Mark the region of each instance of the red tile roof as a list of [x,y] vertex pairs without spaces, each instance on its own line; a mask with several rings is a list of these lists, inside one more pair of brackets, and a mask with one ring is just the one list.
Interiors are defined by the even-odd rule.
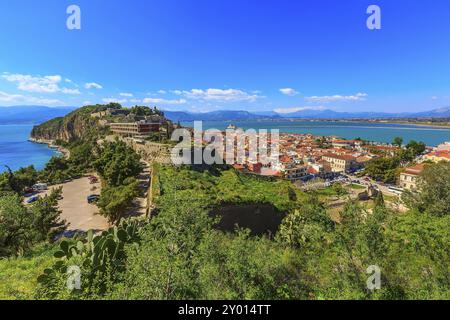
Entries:
[[429,156],[440,157],[450,159],[450,151],[446,150],[442,150],[440,151],[436,151],[434,152],[429,154]]
[[409,167],[405,169],[405,173],[415,175],[419,175],[424,169],[424,164],[417,164],[417,165]]

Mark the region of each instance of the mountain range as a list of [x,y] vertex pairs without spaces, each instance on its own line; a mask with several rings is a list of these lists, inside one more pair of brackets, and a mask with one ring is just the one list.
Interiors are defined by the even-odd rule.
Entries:
[[75,107],[56,107],[34,106],[15,106],[11,107],[0,107],[0,125],[11,124],[39,124],[57,117],[61,117],[67,114],[76,109]]
[[[201,113],[196,113],[180,111],[164,111],[166,117],[174,122],[209,121],[242,121],[259,120],[306,119],[328,119],[332,120],[341,119],[372,119],[395,118],[443,118],[450,117],[450,107],[443,107],[445,108],[435,109],[430,111],[414,113],[395,113],[373,112],[339,112],[331,110],[321,110],[307,109],[290,113],[277,113],[272,111],[260,112],[256,112],[224,110]],[[64,116],[77,108],[73,107],[56,107],[34,106],[14,106],[12,107],[0,107],[0,124],[39,124],[54,118]]]
[[424,112],[412,113],[395,113],[373,112],[339,112],[331,110],[321,110],[307,109],[290,113],[260,112],[251,113],[247,111],[217,111],[202,113],[197,113],[170,111],[165,111],[166,117],[175,122],[188,122],[196,120],[201,121],[234,121],[257,120],[284,119],[367,119],[390,118],[437,118],[450,117],[450,107],[447,107]]

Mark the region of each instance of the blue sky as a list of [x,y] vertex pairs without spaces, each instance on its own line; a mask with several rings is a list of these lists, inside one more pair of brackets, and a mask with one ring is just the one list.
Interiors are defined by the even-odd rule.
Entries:
[[[446,0],[388,0],[289,0],[113,0],[2,0],[0,6],[0,106],[20,105],[79,106],[84,104],[118,101],[126,105],[155,105],[168,110],[208,111],[212,110],[291,111],[307,108],[325,108],[340,111],[423,111],[450,105],[450,1]],[[382,30],[369,30],[366,26],[366,9],[371,3],[381,7]],[[81,8],[81,30],[68,30],[66,26],[66,8],[74,3]]]

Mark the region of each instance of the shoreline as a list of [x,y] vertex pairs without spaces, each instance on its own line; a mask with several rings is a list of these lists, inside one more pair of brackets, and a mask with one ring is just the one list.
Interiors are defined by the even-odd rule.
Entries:
[[61,154],[66,158],[68,159],[70,156],[70,151],[67,149],[63,147],[55,145],[53,140],[41,139],[36,139],[31,137],[27,140],[30,142],[38,144],[43,144],[47,145],[49,149],[55,150]]
[[450,129],[450,125],[441,125],[425,124],[419,123],[401,122],[373,122],[375,123],[379,123],[394,124],[411,125],[423,127],[427,127],[439,129]]

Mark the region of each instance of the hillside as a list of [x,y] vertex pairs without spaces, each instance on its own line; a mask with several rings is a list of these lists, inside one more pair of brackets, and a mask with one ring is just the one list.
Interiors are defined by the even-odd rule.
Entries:
[[134,122],[147,119],[148,117],[157,115],[159,120],[165,130],[173,125],[171,121],[166,119],[160,110],[143,106],[136,106],[132,108],[124,108],[119,104],[115,103],[111,103],[106,105],[94,105],[82,107],[70,113],[63,117],[58,117],[36,126],[32,129],[31,138],[38,140],[60,140],[66,142],[71,142],[98,136],[109,132],[109,126],[105,126],[106,123],[117,122]]
[[100,131],[100,127],[98,123],[98,119],[92,118],[90,114],[100,111],[105,110],[107,106],[96,105],[98,106],[85,106],[74,111],[63,117],[58,117],[36,126],[32,129],[31,137],[35,139],[56,140],[61,140],[67,142],[69,142],[86,137],[92,134],[98,133]]

